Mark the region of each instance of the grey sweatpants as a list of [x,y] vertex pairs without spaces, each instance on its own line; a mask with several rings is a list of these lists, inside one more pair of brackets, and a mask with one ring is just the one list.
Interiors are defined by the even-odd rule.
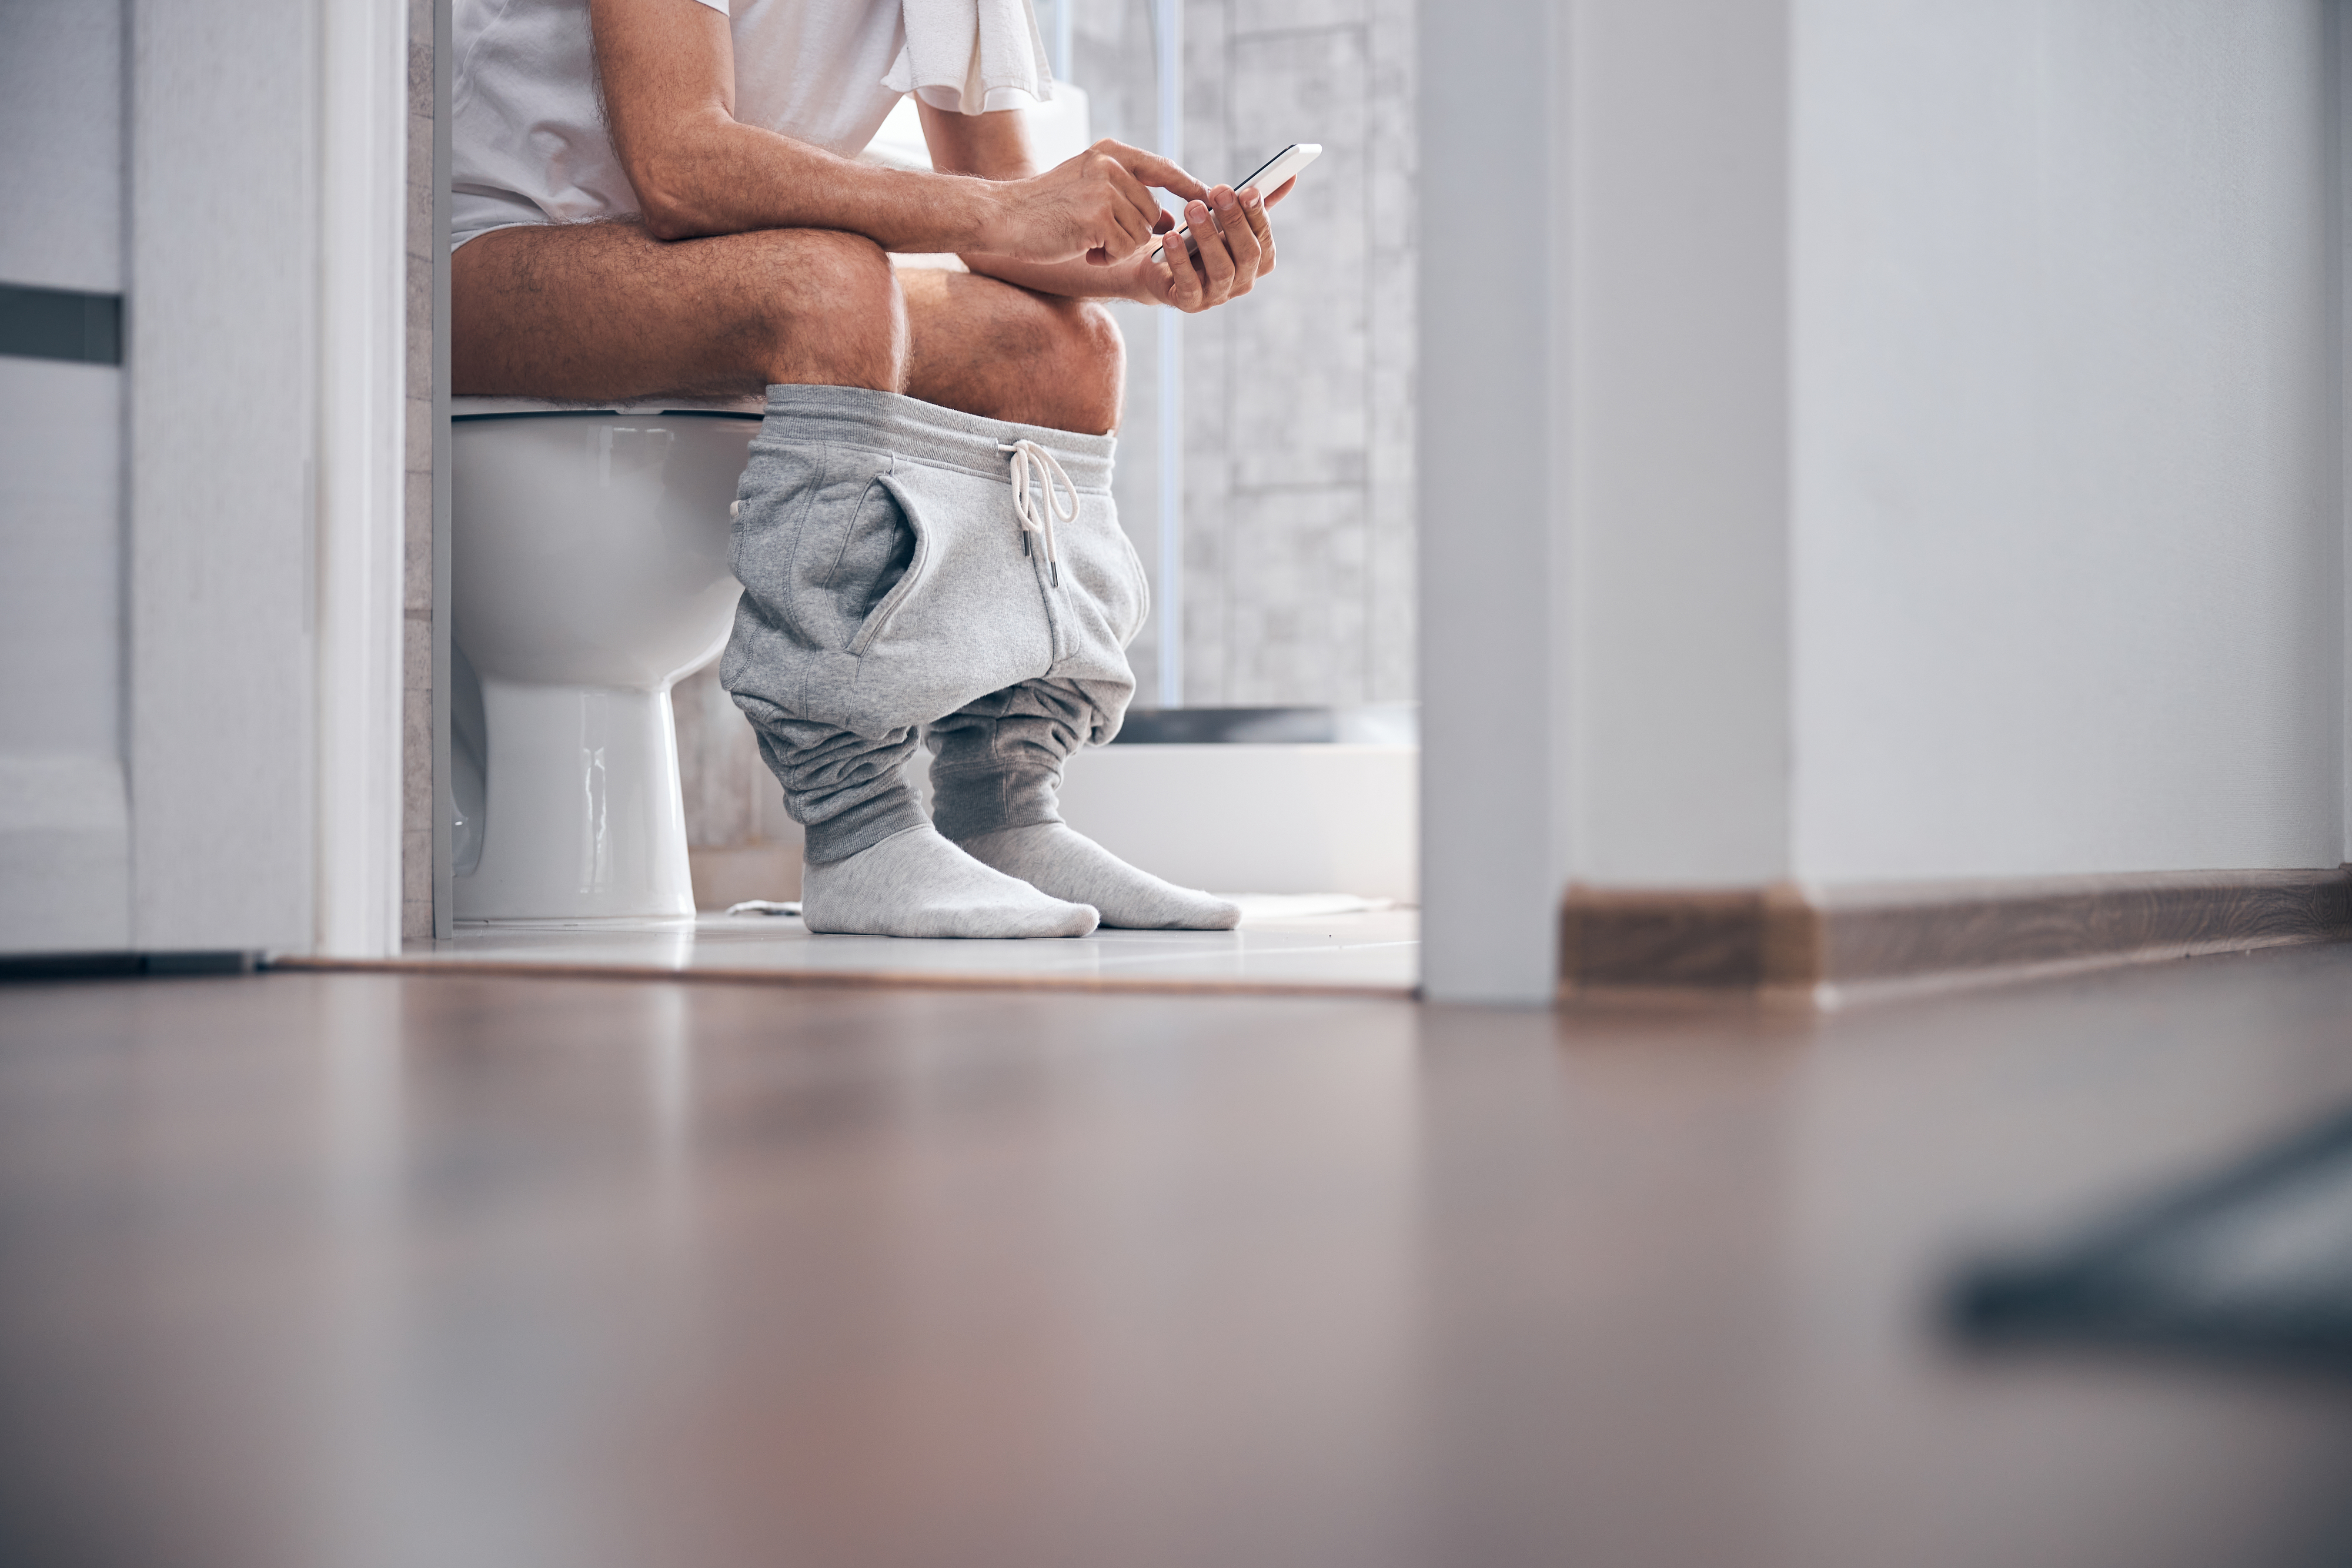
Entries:
[[[808,862],[835,862],[926,820],[903,770],[922,731],[929,729],[937,824],[950,838],[1058,820],[1055,800],[1063,761],[1081,745],[1105,743],[1117,732],[1135,685],[1124,651],[1148,613],[1148,588],[1140,562],[1119,528],[1109,489],[1114,440],[987,420],[894,394],[851,388],[783,385],[770,387],[765,421],[740,486],[732,566],[744,587],[720,679],[752,724],[793,817],[805,827]],[[1015,514],[1007,446],[1025,438],[1051,451],[1077,490],[1078,517],[1053,524],[1058,570]],[[1045,501],[1033,478],[1032,505]]]

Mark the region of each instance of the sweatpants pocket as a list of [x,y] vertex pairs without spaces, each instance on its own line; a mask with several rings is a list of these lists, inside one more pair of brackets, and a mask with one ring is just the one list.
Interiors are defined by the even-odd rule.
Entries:
[[[846,651],[853,656],[863,656],[905,602],[920,590],[932,553],[919,512],[904,503],[887,478],[877,478],[861,503],[856,525],[844,552],[854,591],[866,601]],[[878,560],[878,569],[868,570],[868,559]]]
[[789,570],[788,614],[796,630],[813,646],[831,652],[846,649],[880,605],[899,590],[909,572],[919,541],[885,486],[886,476],[870,469],[865,475],[845,476],[815,507],[795,538]]

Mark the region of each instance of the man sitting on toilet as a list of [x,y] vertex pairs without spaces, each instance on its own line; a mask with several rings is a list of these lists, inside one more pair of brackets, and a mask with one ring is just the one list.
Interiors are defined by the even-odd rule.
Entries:
[[[1131,868],[1061,822],[1055,804],[1063,760],[1115,735],[1134,686],[1124,652],[1147,612],[1143,570],[1119,528],[1108,486],[1123,386],[1123,347],[1107,298],[1201,311],[1241,296],[1275,263],[1266,208],[1285,193],[1205,187],[1167,160],[1107,140],[1047,172],[1035,168],[1019,107],[1051,93],[1028,0],[457,0],[455,19],[452,371],[456,392],[580,400],[767,392],[766,414],[736,502],[735,570],[746,588],[721,672],[807,836],[803,908],[811,930],[919,936],[1077,936],[1096,927],[1224,928],[1235,907]],[[904,172],[852,162],[904,92],[915,91],[936,173]],[[1194,241],[1153,260],[1153,236],[1171,228],[1150,187],[1181,196]],[[928,732],[936,821],[926,818],[903,769]],[[889,252],[959,254],[970,271],[893,269]]]

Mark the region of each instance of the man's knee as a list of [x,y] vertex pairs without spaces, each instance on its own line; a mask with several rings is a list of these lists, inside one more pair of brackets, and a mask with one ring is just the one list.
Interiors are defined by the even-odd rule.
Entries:
[[1059,327],[1049,348],[1047,371],[1063,408],[1057,427],[1091,434],[1109,434],[1117,429],[1121,417],[1125,380],[1124,340],[1112,312],[1101,302],[1087,300],[1057,305],[1054,311]]
[[772,275],[762,280],[761,321],[772,382],[838,384],[897,392],[904,386],[908,335],[905,305],[887,255],[869,239],[826,230],[780,232],[772,262]]

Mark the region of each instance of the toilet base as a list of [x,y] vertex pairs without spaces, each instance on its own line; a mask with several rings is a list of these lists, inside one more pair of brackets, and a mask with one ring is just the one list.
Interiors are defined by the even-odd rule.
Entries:
[[475,870],[454,881],[454,915],[459,921],[576,922],[604,919],[688,919],[694,907],[671,705],[667,686],[654,690],[532,685],[485,678],[481,687],[488,758],[481,855]]

